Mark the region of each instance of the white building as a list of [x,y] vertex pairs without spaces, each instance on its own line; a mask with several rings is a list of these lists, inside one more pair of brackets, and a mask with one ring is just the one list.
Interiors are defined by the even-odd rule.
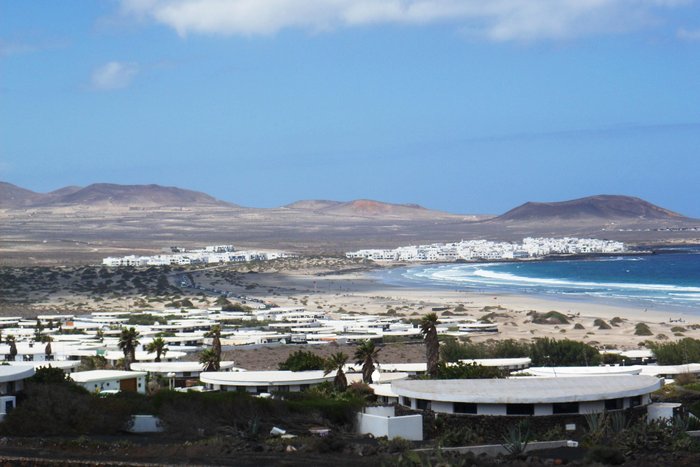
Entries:
[[204,372],[200,373],[200,379],[209,389],[227,391],[243,391],[254,394],[269,393],[276,391],[287,392],[298,392],[327,381],[331,381],[336,377],[333,373],[325,375],[323,371],[301,371],[297,372],[287,371],[247,371],[245,372]]
[[597,413],[646,405],[650,403],[650,394],[661,387],[661,382],[658,378],[647,376],[617,375],[613,376],[593,376],[586,378],[567,377],[557,378],[472,379],[468,380],[403,380],[391,382],[391,391],[398,396],[399,403],[414,409],[431,410],[439,413],[506,416],[513,415],[532,415],[536,416]]
[[93,370],[91,371],[75,372],[70,375],[71,379],[91,392],[114,391],[137,392],[142,394],[146,394],[146,372],[110,370]]

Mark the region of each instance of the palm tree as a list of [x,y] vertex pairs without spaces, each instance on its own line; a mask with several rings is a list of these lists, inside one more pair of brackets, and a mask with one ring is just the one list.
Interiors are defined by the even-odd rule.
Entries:
[[8,334],[6,337],[6,342],[9,346],[9,351],[10,361],[14,361],[17,354],[18,353],[16,345],[16,340],[14,336],[15,335]]
[[420,328],[423,335],[426,348],[427,370],[428,375],[433,378],[437,377],[439,358],[439,343],[436,326],[439,322],[436,313],[429,313],[422,318],[420,322]]
[[140,337],[140,333],[133,327],[129,328],[122,328],[122,329],[118,344],[119,348],[124,352],[124,367],[126,371],[130,370],[130,364],[135,361],[135,352],[136,348],[139,344],[138,338]]
[[156,357],[154,361],[159,363],[161,360],[161,356],[163,356],[167,353],[168,349],[165,347],[166,343],[162,337],[155,337],[146,347],[146,351],[150,353],[156,353]]
[[212,337],[212,350],[216,356],[215,367],[214,371],[218,371],[220,369],[221,353],[221,343],[220,339],[221,335],[221,325],[214,325],[205,335],[205,337]]
[[367,339],[360,344],[356,350],[354,356],[357,365],[362,365],[362,372],[363,382],[368,384],[372,383],[372,375],[374,372],[378,354],[381,349],[376,347],[373,341],[369,339]]
[[44,336],[43,340],[46,342],[45,351],[46,360],[51,360],[52,358],[52,348],[51,343],[53,339],[50,336],[46,335],[48,336]]
[[199,362],[204,366],[203,371],[218,371],[219,361],[214,350],[212,349],[203,349],[199,355]]
[[324,372],[324,376],[334,371],[336,372],[334,380],[334,385],[338,391],[345,391],[347,387],[347,380],[345,375],[343,369],[348,360],[348,356],[340,351],[331,355],[326,361]]

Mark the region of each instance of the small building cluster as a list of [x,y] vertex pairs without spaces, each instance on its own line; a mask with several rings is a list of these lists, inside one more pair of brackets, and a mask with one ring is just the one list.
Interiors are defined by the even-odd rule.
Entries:
[[472,240],[455,243],[405,246],[392,249],[367,249],[346,253],[346,258],[379,261],[417,262],[426,261],[435,262],[442,261],[446,262],[459,260],[470,261],[510,260],[545,257],[551,255],[592,254],[597,253],[612,254],[626,252],[625,243],[615,241],[586,238],[537,238],[527,237],[521,243],[511,242],[496,242],[485,240]]
[[237,250],[231,245],[216,245],[214,246],[207,246],[201,249],[188,250],[180,247],[172,247],[169,252],[151,256],[142,256],[132,255],[120,257],[108,257],[103,259],[102,264],[109,267],[138,266],[153,266],[232,263],[237,262],[264,261],[293,256],[286,252],[275,250]]

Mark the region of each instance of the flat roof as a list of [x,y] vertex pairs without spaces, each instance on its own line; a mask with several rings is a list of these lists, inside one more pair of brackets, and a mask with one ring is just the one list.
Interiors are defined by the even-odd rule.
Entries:
[[244,372],[202,372],[199,379],[204,383],[227,386],[261,386],[280,385],[317,384],[326,381],[332,381],[336,375],[333,371],[325,376],[323,371],[302,371],[298,372],[286,371],[248,371]]
[[70,374],[70,378],[77,383],[84,383],[100,381],[129,379],[142,376],[146,376],[146,372],[113,370],[90,370],[92,371],[75,372]]
[[618,375],[622,374],[637,375],[642,371],[641,366],[591,366],[587,367],[531,367],[522,371],[536,376],[549,377],[563,377],[603,375]]
[[[196,361],[177,361],[175,362],[140,362],[132,363],[131,366],[132,370],[139,371],[143,371],[155,373],[184,372],[200,372],[204,370],[204,365]],[[220,361],[220,369],[234,369],[234,361]],[[241,369],[236,369],[240,371]]]
[[661,387],[661,381],[653,376],[630,375],[615,375],[613,376],[591,376],[587,378],[573,377],[546,378],[481,379],[459,380],[403,380],[392,382],[392,391],[401,396],[435,401],[502,404],[511,403],[546,403],[590,401],[628,397],[651,393]]
[[641,366],[641,374],[654,376],[674,374],[675,375],[687,373],[700,373],[700,364],[696,363],[690,363],[692,364],[676,365],[647,365]]
[[[395,372],[383,373],[379,372],[377,383],[388,383],[399,380],[406,379],[409,377],[409,373]],[[362,373],[346,373],[346,376],[348,384],[359,382],[363,382],[363,377]],[[375,371],[372,376],[375,378],[377,377],[377,372]]]
[[35,369],[33,365],[29,364],[18,364],[14,365],[0,365],[0,381],[1,383],[20,380],[28,378],[35,374]]
[[485,366],[494,367],[513,366],[530,365],[531,361],[530,357],[521,357],[517,358],[498,358],[476,359],[462,359],[458,361],[468,364],[474,363],[478,365]]

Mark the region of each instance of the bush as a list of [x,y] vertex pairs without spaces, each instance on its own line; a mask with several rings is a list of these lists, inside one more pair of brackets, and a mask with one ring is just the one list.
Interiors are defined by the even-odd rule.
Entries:
[[289,355],[287,359],[278,365],[279,370],[298,371],[323,370],[325,363],[325,359],[309,351],[298,350]]
[[650,336],[654,334],[646,323],[637,323],[635,326],[635,333],[633,334],[640,336]]
[[553,310],[543,314],[541,314],[533,311],[529,313],[532,317],[532,322],[535,324],[545,324],[549,325],[562,324],[569,324],[568,318],[563,314],[557,311]]
[[646,345],[653,351],[659,365],[674,365],[691,363],[700,361],[700,340],[689,338],[684,338],[676,342],[660,343],[650,342]]
[[[46,383],[28,382],[21,401],[16,409],[9,413],[0,427],[0,432],[6,435],[19,436],[50,436],[105,435],[116,434],[124,429],[132,414],[137,413],[138,407],[134,400],[120,394],[103,398],[91,394],[85,389],[70,382],[65,381],[60,383],[52,382]],[[52,381],[53,377],[45,379]]]
[[585,463],[600,463],[604,465],[619,465],[625,463],[625,456],[619,449],[611,446],[603,445],[597,445],[590,448],[585,458]]
[[490,367],[484,366],[474,363],[469,364],[462,362],[448,365],[446,362],[440,362],[438,366],[437,379],[477,379],[502,378],[506,376],[505,372],[496,367]]
[[587,344],[566,339],[562,340],[558,340],[547,338],[536,338],[531,345],[530,357],[532,360],[532,366],[594,366],[600,364],[601,360],[601,356],[597,349]]
[[598,329],[603,330],[607,330],[611,329],[611,326],[603,320],[599,318],[598,318],[594,320],[594,326],[598,327]]

